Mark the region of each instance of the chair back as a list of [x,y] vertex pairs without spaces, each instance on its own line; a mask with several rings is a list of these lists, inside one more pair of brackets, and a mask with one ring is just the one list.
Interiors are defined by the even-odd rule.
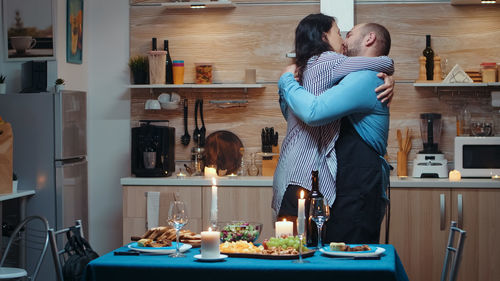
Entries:
[[[467,232],[457,227],[457,222],[453,221],[451,223],[449,237],[447,245],[446,250],[443,266],[441,277],[440,281],[456,281],[461,260],[462,253],[465,240]],[[458,234],[458,238],[455,240],[455,234]]]
[[[34,281],[36,278],[43,260],[48,247],[49,240],[48,233],[49,226],[48,222],[44,217],[38,216],[29,216],[20,223],[19,223],[12,233],[0,260],[0,267],[19,267],[25,269],[30,280]],[[26,257],[26,250],[30,248],[30,255]]]
[[61,249],[58,248],[57,243],[57,236],[60,235],[66,236],[67,233],[75,229],[79,230],[81,237],[84,237],[83,232],[83,228],[81,220],[76,220],[75,225],[70,227],[59,230],[50,229],[48,230],[49,234],[50,242],[52,253],[57,279],[57,281],[64,281],[63,272],[62,268],[67,258],[68,253],[64,247],[64,242],[62,245]]

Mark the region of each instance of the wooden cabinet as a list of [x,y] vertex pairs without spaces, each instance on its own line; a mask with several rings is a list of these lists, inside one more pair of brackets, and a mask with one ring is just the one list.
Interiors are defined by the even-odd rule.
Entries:
[[129,243],[132,236],[139,236],[145,233],[147,229],[146,223],[147,213],[147,201],[146,192],[153,191],[160,192],[159,225],[167,225],[166,221],[168,216],[168,210],[170,202],[174,201],[174,197],[186,202],[188,210],[189,220],[185,228],[199,233],[202,228],[202,187],[198,186],[123,186],[123,244]]
[[[274,235],[274,228],[271,205],[272,197],[272,188],[252,187],[244,187],[240,186],[236,187],[223,186],[218,188],[218,222],[228,222],[238,220],[263,223],[263,230],[257,242],[260,243],[264,240]],[[203,214],[207,214],[203,218],[203,223],[205,230],[209,226],[211,199],[211,188],[203,188]]]
[[[500,189],[486,189],[410,188],[392,188],[391,193],[391,214],[389,243],[395,245],[410,280],[439,280],[441,272],[451,220],[458,221],[467,233],[459,275],[459,280],[500,280],[500,245],[498,241],[500,226]],[[462,210],[460,214],[459,197],[462,202]],[[462,219],[459,222],[459,214]]]
[[[146,192],[151,191],[156,191],[160,192],[159,225],[166,225],[166,221],[170,202],[174,200],[174,195],[187,203],[190,220],[185,228],[189,229],[198,233],[209,227],[211,196],[211,188],[208,186],[123,186],[123,243],[129,243],[131,236],[141,236],[146,230],[147,205],[146,196]],[[272,219],[272,211],[271,207],[272,191],[271,187],[239,187],[219,186],[218,191],[218,220],[222,222],[237,220],[243,220],[263,223],[263,231],[258,241],[261,242],[265,238],[269,238],[274,232],[274,227]]]

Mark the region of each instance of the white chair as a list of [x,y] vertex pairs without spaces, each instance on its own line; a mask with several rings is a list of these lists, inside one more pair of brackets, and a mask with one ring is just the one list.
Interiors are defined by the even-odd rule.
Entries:
[[[46,219],[40,216],[30,216],[21,222],[14,230],[10,237],[0,262],[0,279],[10,279],[26,277],[31,281],[35,280],[48,247],[48,229],[49,227]],[[28,258],[28,262],[25,261],[26,248],[30,248],[30,255]],[[10,263],[21,266],[19,267],[10,267]],[[13,251],[16,247],[19,251]]]
[[[440,281],[456,281],[462,254],[464,244],[467,232],[457,227],[457,223],[452,220],[450,228],[449,238],[446,250],[441,277]],[[458,233],[458,238],[455,244],[455,234]]]
[[62,268],[67,258],[67,254],[66,250],[63,245],[62,250],[58,250],[57,241],[57,235],[65,234],[75,229],[80,231],[80,237],[84,237],[83,233],[83,229],[81,220],[76,220],[75,225],[67,228],[56,231],[53,229],[49,229],[48,232],[49,232],[50,244],[52,250],[52,254],[54,262],[57,279],[57,281],[64,281],[63,273]]

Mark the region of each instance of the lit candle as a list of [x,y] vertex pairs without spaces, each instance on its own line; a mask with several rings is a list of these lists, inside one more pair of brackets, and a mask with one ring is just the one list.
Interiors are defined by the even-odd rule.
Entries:
[[275,226],[276,230],[275,231],[275,235],[276,237],[289,236],[293,236],[293,222],[289,221],[286,221],[286,219],[282,220],[284,221],[279,221],[275,222]]
[[461,180],[461,176],[460,172],[456,170],[453,170],[449,172],[449,181],[456,182]]
[[216,185],[216,181],[214,177],[212,179],[212,188],[211,192],[212,196],[210,218],[210,222],[213,227],[215,227],[217,226],[217,222],[218,210],[217,203],[218,197],[217,199],[218,192],[218,188]]
[[208,178],[213,177],[217,177],[217,174],[216,167],[212,166],[205,166],[204,171],[204,176]]
[[201,252],[202,258],[210,259],[211,258],[219,258],[220,254],[220,248],[219,250],[220,242],[220,232],[216,231],[212,231],[210,227],[209,227],[208,231],[202,231],[201,234]]
[[298,199],[298,211],[297,226],[297,230],[298,234],[304,234],[305,230],[305,204],[304,193],[303,189],[300,193],[300,199]]

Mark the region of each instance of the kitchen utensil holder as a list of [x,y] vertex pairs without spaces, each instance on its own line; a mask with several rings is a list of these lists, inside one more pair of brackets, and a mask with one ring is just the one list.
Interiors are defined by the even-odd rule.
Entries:
[[408,176],[407,167],[407,160],[408,156],[406,152],[402,151],[398,151],[397,154],[397,176]]

